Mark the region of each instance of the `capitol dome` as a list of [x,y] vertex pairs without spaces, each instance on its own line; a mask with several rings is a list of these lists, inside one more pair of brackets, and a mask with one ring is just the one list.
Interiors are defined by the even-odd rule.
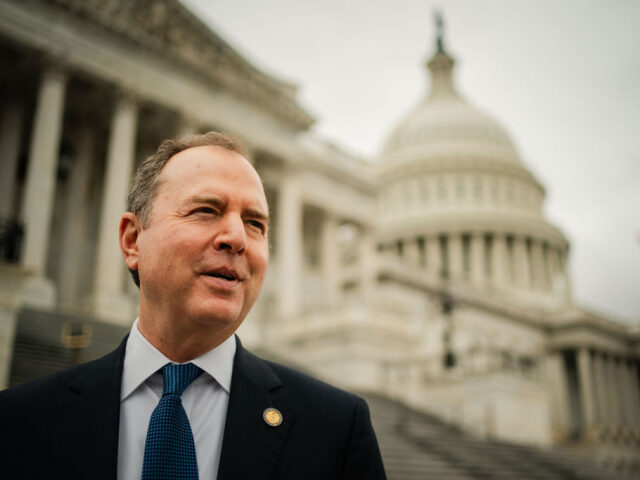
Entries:
[[428,64],[432,79],[432,85],[430,93],[418,107],[396,126],[383,148],[383,154],[388,161],[399,162],[426,161],[446,155],[466,155],[504,161],[508,163],[518,164],[518,157],[515,147],[506,132],[495,120],[462,99],[455,89],[452,79],[454,60],[441,50]]
[[392,131],[384,145],[378,167],[378,241],[380,249],[390,255],[400,256],[410,265],[428,270],[437,275],[466,282],[475,286],[490,286],[568,298],[568,283],[566,269],[568,242],[560,230],[545,220],[543,213],[544,189],[538,180],[524,166],[510,137],[499,123],[466,101],[456,91],[453,80],[454,61],[445,51],[439,37],[437,51],[427,64],[432,81],[429,93]]

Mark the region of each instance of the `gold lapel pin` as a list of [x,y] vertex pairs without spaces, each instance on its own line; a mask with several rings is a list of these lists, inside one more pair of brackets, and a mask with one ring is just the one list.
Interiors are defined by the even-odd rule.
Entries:
[[263,418],[265,422],[270,426],[275,427],[279,426],[282,422],[283,418],[281,412],[274,408],[266,408],[263,413]]

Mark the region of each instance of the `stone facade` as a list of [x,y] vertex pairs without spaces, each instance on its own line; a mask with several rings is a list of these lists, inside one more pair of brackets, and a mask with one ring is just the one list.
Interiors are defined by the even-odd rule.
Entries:
[[4,72],[0,93],[0,189],[4,263],[0,264],[0,386],[9,385],[9,369],[17,313],[27,307],[126,326],[135,319],[136,292],[118,252],[116,233],[130,175],[161,139],[211,129],[232,131],[248,142],[252,161],[262,177],[272,213],[271,264],[262,295],[238,333],[246,344],[348,388],[381,394],[439,416],[479,436],[543,445],[570,444],[591,452],[602,461],[628,468],[639,462],[640,420],[640,333],[574,306],[567,271],[569,245],[563,233],[543,217],[544,188],[519,160],[517,150],[500,125],[458,96],[453,80],[454,60],[440,48],[428,64],[433,83],[430,93],[391,133],[378,162],[365,162],[320,141],[308,130],[314,119],[296,102],[296,89],[257,70],[183,6],[175,0],[132,1],[8,0],[0,2],[0,64]]

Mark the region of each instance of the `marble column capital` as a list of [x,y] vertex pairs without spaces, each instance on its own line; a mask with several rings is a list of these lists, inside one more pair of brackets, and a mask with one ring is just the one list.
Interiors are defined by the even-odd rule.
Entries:
[[46,77],[51,77],[66,80],[69,76],[71,68],[62,55],[48,54],[40,59],[38,63],[43,75]]
[[139,97],[134,90],[129,87],[120,85],[115,88],[114,97],[118,105],[119,104],[126,104],[131,106],[137,108],[140,102],[140,98]]

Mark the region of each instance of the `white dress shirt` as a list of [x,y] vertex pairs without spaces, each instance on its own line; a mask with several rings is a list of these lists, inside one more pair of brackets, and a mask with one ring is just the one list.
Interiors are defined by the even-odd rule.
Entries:
[[[141,476],[147,430],[151,415],[162,395],[163,387],[162,375],[158,370],[171,361],[146,340],[137,328],[138,320],[135,320],[127,342],[122,376],[118,455],[118,480],[139,480]],[[224,343],[190,362],[204,370],[202,374],[189,385],[182,395],[182,403],[189,420],[194,437],[199,476],[199,480],[216,479],[218,469],[231,382],[233,363],[236,347],[235,339],[232,335]]]

